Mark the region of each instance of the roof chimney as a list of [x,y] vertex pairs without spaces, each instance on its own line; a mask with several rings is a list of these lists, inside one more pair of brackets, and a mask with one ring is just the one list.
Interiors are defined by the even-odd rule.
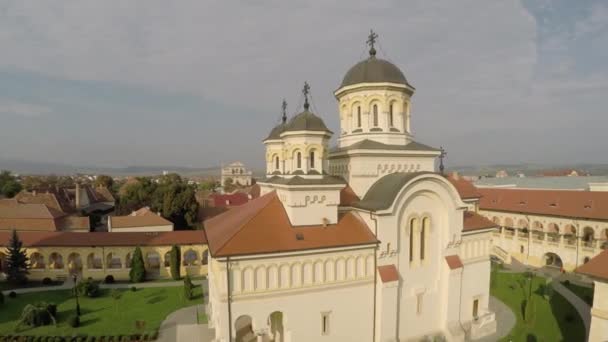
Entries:
[[325,229],[329,223],[329,218],[328,220],[325,216],[322,220],[322,224]]
[[460,176],[459,176],[458,172],[455,171],[451,173],[451,177],[455,180],[459,180]]
[[80,195],[80,186],[78,182],[76,182],[75,197],[75,206],[77,209],[80,208],[80,202],[81,204]]

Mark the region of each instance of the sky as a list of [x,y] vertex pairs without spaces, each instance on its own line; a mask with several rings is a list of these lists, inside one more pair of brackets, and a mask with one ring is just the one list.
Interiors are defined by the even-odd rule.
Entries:
[[608,121],[605,98],[608,93],[608,1],[596,0],[514,0],[407,0],[250,1],[80,0],[48,1],[0,0],[0,158],[106,167],[145,166],[174,166],[207,167],[240,160],[254,167],[262,167],[264,157],[262,140],[280,119],[282,98],[287,99],[289,116],[301,111],[301,89],[305,80],[310,83],[315,111],[335,133],[339,131],[337,104],[333,94],[348,69],[367,55],[365,41],[371,27],[379,34],[379,56],[397,64],[417,90],[412,100],[412,128],[416,141],[448,150],[447,165],[483,165],[501,163],[608,163],[606,126]]

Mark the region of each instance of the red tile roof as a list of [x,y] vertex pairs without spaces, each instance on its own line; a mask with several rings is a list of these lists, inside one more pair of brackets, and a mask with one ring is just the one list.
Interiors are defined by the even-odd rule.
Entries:
[[604,280],[608,280],[608,250],[604,250],[589,261],[575,269],[575,272],[586,275],[596,278]]
[[349,206],[354,203],[360,201],[360,198],[359,198],[351,187],[347,185],[346,187],[341,190],[340,195],[340,205],[343,206]]
[[444,257],[447,263],[449,268],[452,270],[460,268],[464,267],[463,266],[463,264],[459,256],[457,255],[449,255]]
[[145,227],[162,226],[173,225],[172,222],[153,212],[147,207],[144,207],[134,212],[130,215],[122,216],[112,216],[107,219],[112,222],[110,222],[112,228],[122,228]]
[[482,196],[479,209],[532,214],[603,220],[608,220],[608,192],[594,191],[566,190],[524,189],[480,188],[479,190]]
[[378,266],[377,268],[382,282],[385,283],[389,282],[398,281],[399,279],[399,273],[395,265],[393,264],[389,264],[391,265]]
[[475,212],[469,211],[465,211],[463,215],[463,232],[466,232],[497,227],[497,224],[493,222],[485,217]]
[[446,177],[452,184],[456,189],[462,199],[476,199],[481,197],[481,194],[472,182],[463,178],[455,175],[451,175]]
[[[255,254],[281,252],[372,244],[378,244],[377,240],[364,222],[355,213],[348,213],[340,216],[337,224],[296,227],[292,226],[287,214],[275,192],[271,192],[252,201],[207,220],[204,224],[210,251],[213,256],[248,255]],[[298,234],[302,239],[295,238]]]
[[248,194],[238,192],[231,194],[222,194],[214,193],[209,196],[213,201],[215,207],[226,207],[239,206],[244,204],[248,202],[249,198]]
[[[19,237],[25,247],[80,247],[103,246],[167,246],[175,244],[206,244],[204,232],[200,231],[176,231],[152,233],[142,232],[127,232],[121,233],[99,232],[36,232],[28,231],[18,232]],[[7,245],[10,240],[11,232],[6,231],[4,232],[0,231],[0,245]]]

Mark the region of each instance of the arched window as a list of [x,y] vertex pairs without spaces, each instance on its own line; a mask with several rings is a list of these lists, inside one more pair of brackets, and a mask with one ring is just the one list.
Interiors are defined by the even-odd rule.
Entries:
[[297,154],[297,168],[300,169],[301,167],[301,154],[299,151]]
[[362,124],[361,117],[361,108],[359,105],[357,108],[357,127],[359,127],[359,129],[362,125],[361,122]]
[[315,168],[315,155],[314,151],[311,151],[310,154],[310,168],[313,169]]
[[394,116],[393,111],[394,110],[393,108],[394,106],[392,102],[389,106],[389,124],[391,127],[394,126],[394,121],[393,121]]
[[208,263],[208,254],[209,254],[208,250],[206,250],[203,252],[202,263],[203,265],[207,265]]
[[424,218],[422,222],[422,226],[420,234],[420,259],[423,260],[425,259],[425,254],[426,236],[428,233],[430,220],[428,217]]
[[278,170],[279,170],[279,157],[277,156],[275,156],[275,169]]
[[413,249],[414,245],[413,240],[414,242],[414,231],[417,221],[414,217],[410,220],[409,235],[409,261],[412,262],[414,257]]
[[373,106],[373,124],[376,128],[378,125],[378,107],[375,103]]

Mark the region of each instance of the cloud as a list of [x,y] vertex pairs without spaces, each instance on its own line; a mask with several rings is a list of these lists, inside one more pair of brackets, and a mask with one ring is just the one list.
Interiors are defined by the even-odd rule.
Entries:
[[[265,0],[239,1],[90,0],[46,2],[5,0],[0,8],[0,45],[3,49],[0,67],[61,79],[110,85],[94,89],[99,95],[83,96],[70,85],[61,95],[63,116],[75,118],[70,126],[86,127],[103,115],[112,118],[112,140],[122,142],[124,147],[105,152],[105,164],[118,163],[137,155],[141,164],[182,163],[195,157],[202,166],[231,158],[261,165],[264,161],[261,140],[278,118],[281,99],[288,99],[290,113],[297,111],[301,86],[306,79],[311,85],[316,109],[334,131],[338,131],[337,107],[333,94],[348,68],[366,55],[365,39],[370,27],[380,33],[380,55],[398,65],[417,89],[413,102],[413,128],[417,139],[429,144],[447,146],[451,161],[461,163],[507,162],[542,157],[541,148],[555,149],[555,139],[543,140],[544,133],[565,130],[574,110],[596,120],[569,133],[570,148],[598,152],[585,135],[598,136],[602,120],[595,105],[606,82],[606,66],[590,58],[608,51],[596,42],[606,38],[602,26],[605,10],[577,3],[582,10],[570,9],[572,2],[477,0],[449,1],[335,0],[322,2]],[[202,100],[180,105],[180,101],[168,101],[174,110],[140,96],[115,94],[126,87],[155,90],[151,94],[169,93]],[[139,123],[137,144],[129,142],[132,135],[123,123]],[[587,39],[596,41],[594,54],[575,45]],[[80,148],[98,151],[100,143],[89,138]],[[220,150],[213,148],[221,138],[231,141]],[[577,152],[559,157],[565,159],[582,155]],[[154,153],[143,153],[147,146],[154,146]],[[157,145],[159,135],[167,142]],[[35,95],[48,94],[43,88]]]
[[0,99],[0,114],[11,115],[19,116],[29,118],[37,117],[51,113],[52,109],[48,107],[35,104],[27,103],[23,103],[11,100]]

